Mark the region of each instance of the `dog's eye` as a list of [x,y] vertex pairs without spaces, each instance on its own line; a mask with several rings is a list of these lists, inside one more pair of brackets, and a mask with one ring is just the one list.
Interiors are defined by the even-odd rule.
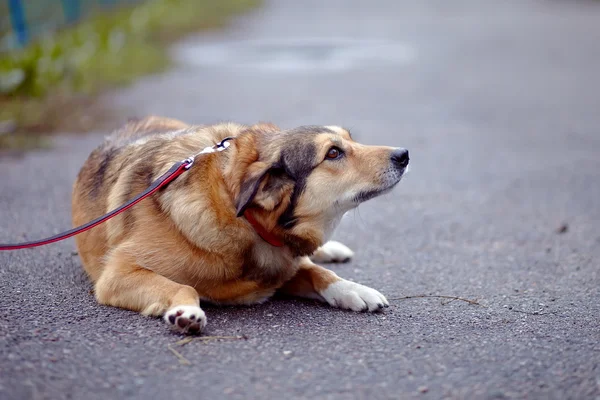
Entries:
[[342,150],[336,147],[333,147],[329,149],[326,155],[326,159],[330,159],[331,160],[340,158],[343,154]]

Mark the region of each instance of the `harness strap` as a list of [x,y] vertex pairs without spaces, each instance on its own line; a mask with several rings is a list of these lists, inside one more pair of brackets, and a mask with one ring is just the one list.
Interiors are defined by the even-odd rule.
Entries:
[[244,211],[244,216],[252,226],[259,236],[264,240],[271,245],[275,247],[282,247],[284,246],[283,242],[272,233],[266,230],[256,219],[250,210]]

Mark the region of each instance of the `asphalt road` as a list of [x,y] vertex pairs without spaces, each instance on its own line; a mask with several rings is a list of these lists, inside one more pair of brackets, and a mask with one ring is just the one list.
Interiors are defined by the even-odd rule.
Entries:
[[[272,120],[285,127],[314,123],[346,125],[363,142],[402,146],[411,150],[412,171],[392,194],[363,205],[344,221],[336,237],[357,251],[353,263],[333,267],[340,275],[376,288],[387,295],[393,305],[382,314],[359,314],[336,310],[314,302],[279,299],[251,308],[207,308],[207,335],[244,335],[246,339],[175,344],[181,337],[168,331],[162,321],[95,304],[71,240],[37,249],[0,253],[0,399],[153,399],[157,398],[248,399],[452,398],[457,399],[600,399],[600,2],[512,0],[396,1],[280,1],[268,2],[261,10],[240,19],[230,29],[191,39],[173,49],[182,65],[163,76],[145,78],[133,87],[109,95],[107,100],[137,116],[152,113],[198,122]],[[0,160],[0,242],[45,236],[70,226],[70,187],[82,162],[103,136],[58,137],[54,149]],[[322,38],[288,53],[280,44],[254,48],[262,55],[239,51],[237,68],[222,54],[224,64],[202,65],[217,58],[206,47],[238,40],[302,38]],[[322,39],[380,39],[388,50],[372,55],[367,47],[339,53]],[[397,299],[417,295],[447,295],[476,300],[478,304],[432,298]],[[184,365],[168,347],[180,353],[191,365]]]

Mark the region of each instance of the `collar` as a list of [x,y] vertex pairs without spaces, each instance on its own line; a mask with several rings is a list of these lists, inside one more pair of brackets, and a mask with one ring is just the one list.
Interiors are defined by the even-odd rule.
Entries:
[[280,239],[272,233],[266,230],[267,229],[257,221],[254,216],[250,210],[244,211],[244,215],[247,220],[252,226],[258,235],[264,240],[271,245],[275,247],[283,247],[284,245],[281,239]]

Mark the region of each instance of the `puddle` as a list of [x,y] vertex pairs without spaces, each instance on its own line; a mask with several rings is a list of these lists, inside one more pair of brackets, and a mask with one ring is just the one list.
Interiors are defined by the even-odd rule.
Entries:
[[189,65],[205,67],[234,68],[249,68],[268,71],[303,72],[310,71],[334,72],[372,65],[401,65],[411,63],[415,58],[415,52],[411,47],[401,43],[376,40],[366,40],[319,38],[310,39],[275,39],[229,42],[225,42],[218,44],[184,43],[175,50],[175,56],[179,61]]

